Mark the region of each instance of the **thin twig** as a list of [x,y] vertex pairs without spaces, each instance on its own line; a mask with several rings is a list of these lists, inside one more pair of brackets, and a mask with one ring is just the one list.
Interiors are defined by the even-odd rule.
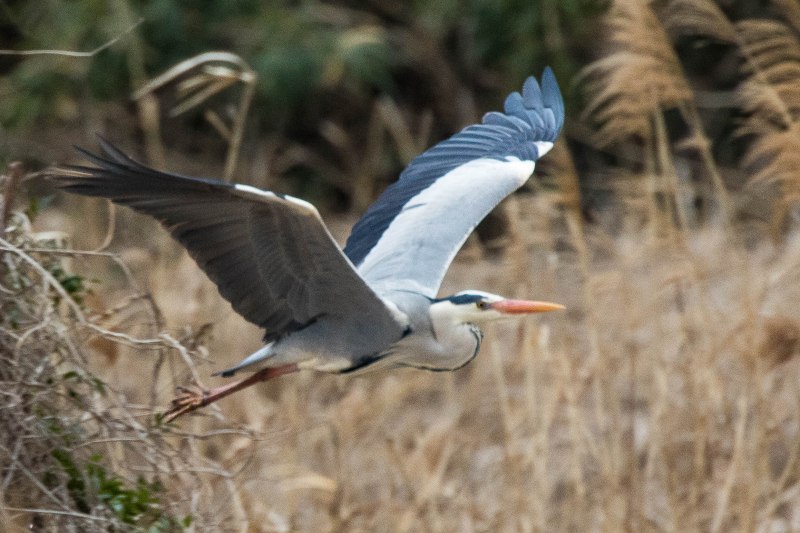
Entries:
[[140,18],[121,34],[91,51],[83,52],[60,50],[43,49],[35,50],[24,50],[20,51],[14,50],[0,49],[0,55],[32,56],[39,55],[54,55],[70,57],[78,57],[82,58],[91,57],[112,46],[144,22],[145,18]]
[[16,161],[9,164],[8,169],[7,179],[3,196],[2,207],[2,214],[0,217],[0,234],[3,234],[10,218],[13,204],[15,200],[18,187],[24,173],[24,168],[21,162]]
[[105,237],[99,246],[92,251],[96,252],[100,252],[106,249],[111,243],[114,236],[116,224],[116,205],[109,201],[107,203],[107,211],[108,223]]
[[42,514],[59,515],[70,516],[88,520],[107,522],[112,522],[108,518],[95,516],[71,511],[61,511],[49,509],[33,508],[21,508],[2,506],[4,510],[15,512],[20,512],[36,514]]
[[59,295],[63,300],[72,310],[78,320],[85,325],[86,318],[78,305],[66,291],[59,281],[55,279],[51,273],[24,251],[3,238],[0,238],[0,248],[14,253],[17,255],[41,274],[43,278]]

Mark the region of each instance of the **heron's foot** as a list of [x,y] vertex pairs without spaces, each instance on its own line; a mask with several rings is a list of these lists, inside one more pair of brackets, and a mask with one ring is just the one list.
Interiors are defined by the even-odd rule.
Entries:
[[178,396],[172,400],[170,409],[165,412],[162,421],[169,422],[186,413],[191,412],[215,402],[220,399],[252,385],[261,382],[289,373],[299,371],[299,366],[293,363],[282,366],[263,368],[250,376],[236,382],[210,389],[206,389],[197,383],[189,387],[178,387]]
[[185,387],[179,386],[177,389],[178,394],[171,402],[171,406],[163,415],[163,422],[171,422],[182,415],[196,410],[210,403],[210,391],[199,385],[199,383],[191,386]]

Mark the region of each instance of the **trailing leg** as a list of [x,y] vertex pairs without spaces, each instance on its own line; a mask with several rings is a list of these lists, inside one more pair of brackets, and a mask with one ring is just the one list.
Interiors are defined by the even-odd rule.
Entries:
[[248,377],[230,384],[208,390],[198,387],[178,387],[179,396],[172,400],[170,408],[164,414],[163,421],[169,422],[186,413],[191,412],[215,402],[220,399],[254,384],[272,379],[288,373],[300,370],[296,364],[291,364],[272,368],[264,368]]

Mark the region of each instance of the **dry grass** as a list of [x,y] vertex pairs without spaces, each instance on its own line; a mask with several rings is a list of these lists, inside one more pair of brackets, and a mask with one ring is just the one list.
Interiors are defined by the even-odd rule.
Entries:
[[586,78],[585,90],[591,97],[584,111],[586,117],[591,116],[600,126],[596,135],[598,144],[602,145],[635,137],[646,139],[653,136],[652,115],[668,107],[673,107],[691,100],[692,92],[684,76],[677,56],[672,48],[666,31],[647,2],[633,0],[614,2],[607,23],[609,53],[585,69],[584,74]]
[[[558,300],[568,304],[568,314],[492,327],[480,358],[463,370],[452,374],[405,371],[379,373],[356,378],[300,374],[236,395],[201,415],[181,420],[173,437],[150,436],[160,455],[180,452],[182,461],[217,466],[201,469],[191,483],[167,484],[181,511],[204,509],[232,531],[543,531],[562,530],[773,531],[799,528],[800,390],[800,316],[795,305],[800,293],[800,245],[793,239],[778,248],[768,241],[752,249],[735,232],[716,227],[681,233],[679,239],[631,232],[612,237],[600,228],[589,228],[579,243],[559,207],[558,195],[514,197],[506,207],[515,223],[512,243],[504,259],[483,260],[477,247],[469,247],[453,267],[443,292],[469,287]],[[210,372],[238,359],[258,345],[259,332],[236,317],[186,257],[165,240],[160,260],[148,270],[147,281],[170,323],[165,330],[214,322],[209,345],[210,363],[198,363],[197,372],[208,384]],[[148,404],[152,361],[140,348],[121,355],[110,365],[95,352],[91,367],[118,390],[127,404]],[[172,393],[173,380],[156,385],[156,404],[164,405]],[[192,372],[177,359],[177,382],[188,380]]]
[[[799,15],[791,2],[774,2],[780,21],[731,21],[709,0],[677,0],[664,3],[663,26],[651,3],[617,0],[609,18],[608,54],[585,75],[593,94],[587,115],[600,127],[604,149],[635,146],[640,164],[612,171],[605,185],[615,198],[593,225],[581,217],[579,171],[564,143],[552,153],[547,168],[559,191],[514,196],[503,205],[511,222],[508,245],[503,257],[484,257],[480,245],[471,241],[453,264],[442,293],[468,288],[563,302],[568,312],[490,328],[480,358],[452,375],[408,370],[353,377],[297,374],[236,395],[170,427],[159,426],[150,415],[171,398],[174,386],[196,377],[212,386],[210,375],[258,347],[260,332],[235,315],[183,252],[135,215],[121,211],[117,229],[145,228],[149,248],[73,256],[71,268],[103,281],[87,308],[52,304],[54,285],[35,267],[62,255],[34,253],[33,230],[22,228],[3,259],[32,278],[28,330],[3,330],[4,344],[3,388],[14,391],[32,381],[17,373],[43,368],[57,377],[73,367],[104,380],[110,392],[103,396],[82,388],[79,402],[64,399],[64,384],[36,393],[66,421],[76,421],[81,440],[68,448],[85,458],[84,447],[101,451],[115,474],[132,482],[139,474],[166,485],[161,509],[171,516],[193,515],[192,530],[284,531],[800,531],[800,238],[787,222],[780,233],[733,216],[732,208],[752,199],[750,189],[729,191],[671,41],[677,35],[707,35],[741,50],[742,82],[734,94],[748,143],[742,161],[749,182],[779,183],[773,216],[789,221],[796,199],[796,90],[792,65]],[[40,523],[52,530],[65,523],[82,530],[115,518],[100,504],[77,516],[51,513],[71,508],[65,483],[53,496],[23,483],[22,467],[36,476],[45,468],[37,460],[65,443],[44,432],[27,411],[9,408],[32,447],[2,463],[0,530]],[[401,152],[418,144],[391,102],[383,102],[372,119]],[[353,169],[361,161],[343,133],[329,130],[328,137]],[[687,127],[684,139],[670,140],[664,119],[668,109],[677,109]],[[711,200],[722,216],[701,219],[692,209],[693,193]],[[687,180],[676,153],[698,165],[698,174]],[[334,233],[343,238],[351,220],[330,220]],[[49,225],[76,230],[77,222],[58,218]],[[80,235],[90,243],[102,242],[102,228],[92,238],[81,225]],[[370,187],[374,179],[364,174],[358,182]],[[14,442],[2,441],[4,451],[16,449]]]

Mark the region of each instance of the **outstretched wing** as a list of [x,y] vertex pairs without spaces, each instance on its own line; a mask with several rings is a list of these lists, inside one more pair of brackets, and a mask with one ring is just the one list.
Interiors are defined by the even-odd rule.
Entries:
[[481,124],[470,126],[430,149],[411,162],[397,182],[388,188],[355,225],[345,247],[345,252],[365,280],[378,292],[395,289],[413,290],[435,298],[448,266],[472,230],[500,201],[527,181],[533,171],[536,160],[549,150],[560,133],[564,119],[563,100],[552,70],[548,66],[543,73],[541,87],[532,76],[524,82],[522,93],[513,93],[505,100],[504,113],[494,112],[485,115]]
[[181,243],[219,289],[220,293],[244,318],[266,330],[265,340],[270,341],[323,318],[339,317],[343,328],[354,328],[368,334],[381,331],[395,340],[401,336],[402,329],[383,302],[364,282],[328,232],[316,209],[305,201],[247,186],[162,172],[147,167],[133,160],[105,141],[101,141],[103,156],[77,149],[97,167],[65,166],[50,171],[50,177],[64,190],[85,195],[103,197],[154,217]]

